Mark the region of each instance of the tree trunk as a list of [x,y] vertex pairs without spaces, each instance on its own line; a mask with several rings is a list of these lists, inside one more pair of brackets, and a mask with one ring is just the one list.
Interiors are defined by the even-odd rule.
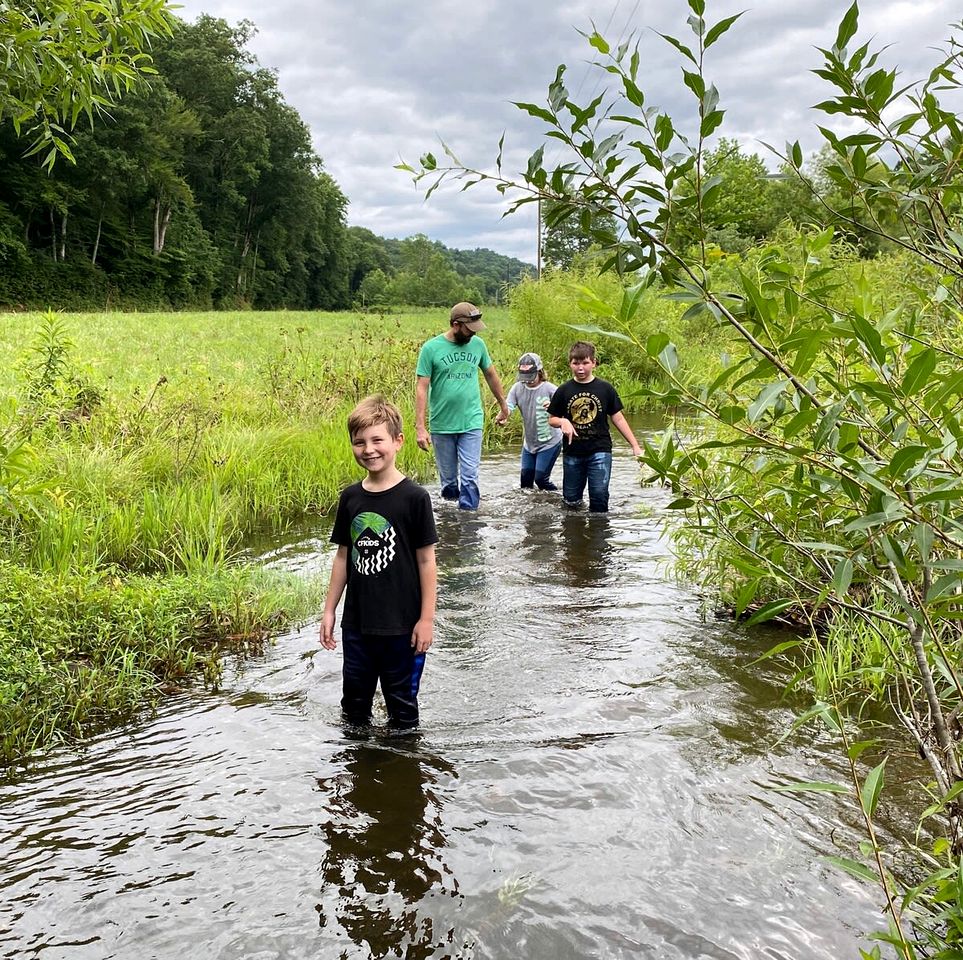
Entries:
[[66,209],[62,215],[61,221],[60,238],[60,261],[65,262],[67,223],[68,215]]
[[104,208],[104,203],[102,202],[99,215],[96,235],[91,258],[92,265],[96,265],[99,248],[100,239],[101,239]]
[[57,242],[57,229],[53,206],[49,207],[49,216],[51,232],[51,239],[52,257],[54,262],[57,262],[58,255]]
[[260,230],[258,229],[255,240],[251,270],[250,285],[252,303],[254,298],[255,292],[256,271],[258,258],[259,240],[259,236]]
[[243,295],[244,289],[244,277],[246,261],[251,248],[251,227],[256,209],[256,205],[255,198],[250,198],[248,205],[247,214],[243,234],[243,238],[239,261],[238,274],[236,284],[236,292]]
[[156,256],[163,252],[166,236],[172,213],[172,209],[170,205],[163,203],[161,197],[157,197],[154,202],[153,254]]

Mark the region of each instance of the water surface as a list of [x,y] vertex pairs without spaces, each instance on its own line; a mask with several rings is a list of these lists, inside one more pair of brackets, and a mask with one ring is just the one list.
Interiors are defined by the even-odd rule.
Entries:
[[[565,513],[553,495],[517,490],[517,453],[498,454],[482,463],[483,507],[475,517],[438,502],[440,619],[422,686],[422,733],[416,737],[349,738],[339,725],[340,655],[317,648],[317,623],[283,637],[261,657],[234,666],[221,693],[190,692],[165,701],[157,716],[96,739],[81,753],[57,752],[0,791],[0,957],[60,960],[228,958],[613,958],[821,960],[856,957],[864,934],[883,924],[875,897],[824,863],[823,854],[851,854],[859,827],[838,797],[775,793],[770,787],[800,779],[845,780],[843,765],[831,747],[809,731],[776,744],[794,717],[775,667],[752,662],[775,639],[704,616],[702,598],[667,578],[660,517],[668,495],[638,486],[635,466],[624,448],[616,458],[609,517]],[[269,562],[306,572],[325,568],[330,556],[326,524],[290,543],[274,545]]]

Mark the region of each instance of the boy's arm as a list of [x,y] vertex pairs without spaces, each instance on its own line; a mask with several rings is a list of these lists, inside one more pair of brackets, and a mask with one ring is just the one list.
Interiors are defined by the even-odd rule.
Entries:
[[577,438],[577,432],[573,423],[565,417],[560,416],[550,415],[548,419],[549,426],[556,428],[560,428],[565,438],[570,442]]
[[416,553],[421,593],[421,608],[420,617],[414,628],[411,641],[416,653],[425,653],[433,643],[433,630],[436,602],[437,580],[435,544],[416,549]]
[[483,370],[483,375],[492,393],[500,407],[500,416],[507,420],[509,415],[503,387],[494,364],[490,364],[487,368]]
[[347,546],[339,545],[332,566],[330,580],[320,630],[320,643],[325,649],[334,650],[336,645],[334,634],[334,629],[336,610],[346,585],[347,579]]
[[622,411],[619,411],[611,415],[611,421],[632,448],[633,454],[637,458],[642,456],[642,450],[628,423]]
[[421,449],[427,451],[431,445],[430,436],[427,429],[427,418],[428,394],[430,378],[426,376],[417,376],[416,391],[415,414],[417,446]]

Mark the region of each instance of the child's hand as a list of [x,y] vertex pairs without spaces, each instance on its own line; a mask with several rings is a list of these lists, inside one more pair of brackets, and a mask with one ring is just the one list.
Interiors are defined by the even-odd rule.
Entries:
[[427,620],[419,620],[416,624],[414,628],[411,640],[411,644],[416,653],[425,653],[429,649],[433,642],[433,621]]
[[330,650],[335,650],[336,644],[334,630],[335,615],[333,611],[329,613],[326,611],[323,616],[320,628],[320,643],[323,648]]

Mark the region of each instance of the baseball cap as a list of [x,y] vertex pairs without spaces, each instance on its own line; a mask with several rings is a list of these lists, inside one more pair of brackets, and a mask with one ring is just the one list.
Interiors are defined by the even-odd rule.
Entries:
[[473,304],[469,302],[459,302],[452,307],[450,317],[451,322],[458,321],[462,322],[471,330],[475,333],[485,328],[485,324],[481,321],[482,311]]
[[520,357],[518,364],[518,373],[517,378],[519,382],[528,383],[532,383],[537,379],[538,373],[544,369],[542,360],[539,355],[532,353],[526,353]]

